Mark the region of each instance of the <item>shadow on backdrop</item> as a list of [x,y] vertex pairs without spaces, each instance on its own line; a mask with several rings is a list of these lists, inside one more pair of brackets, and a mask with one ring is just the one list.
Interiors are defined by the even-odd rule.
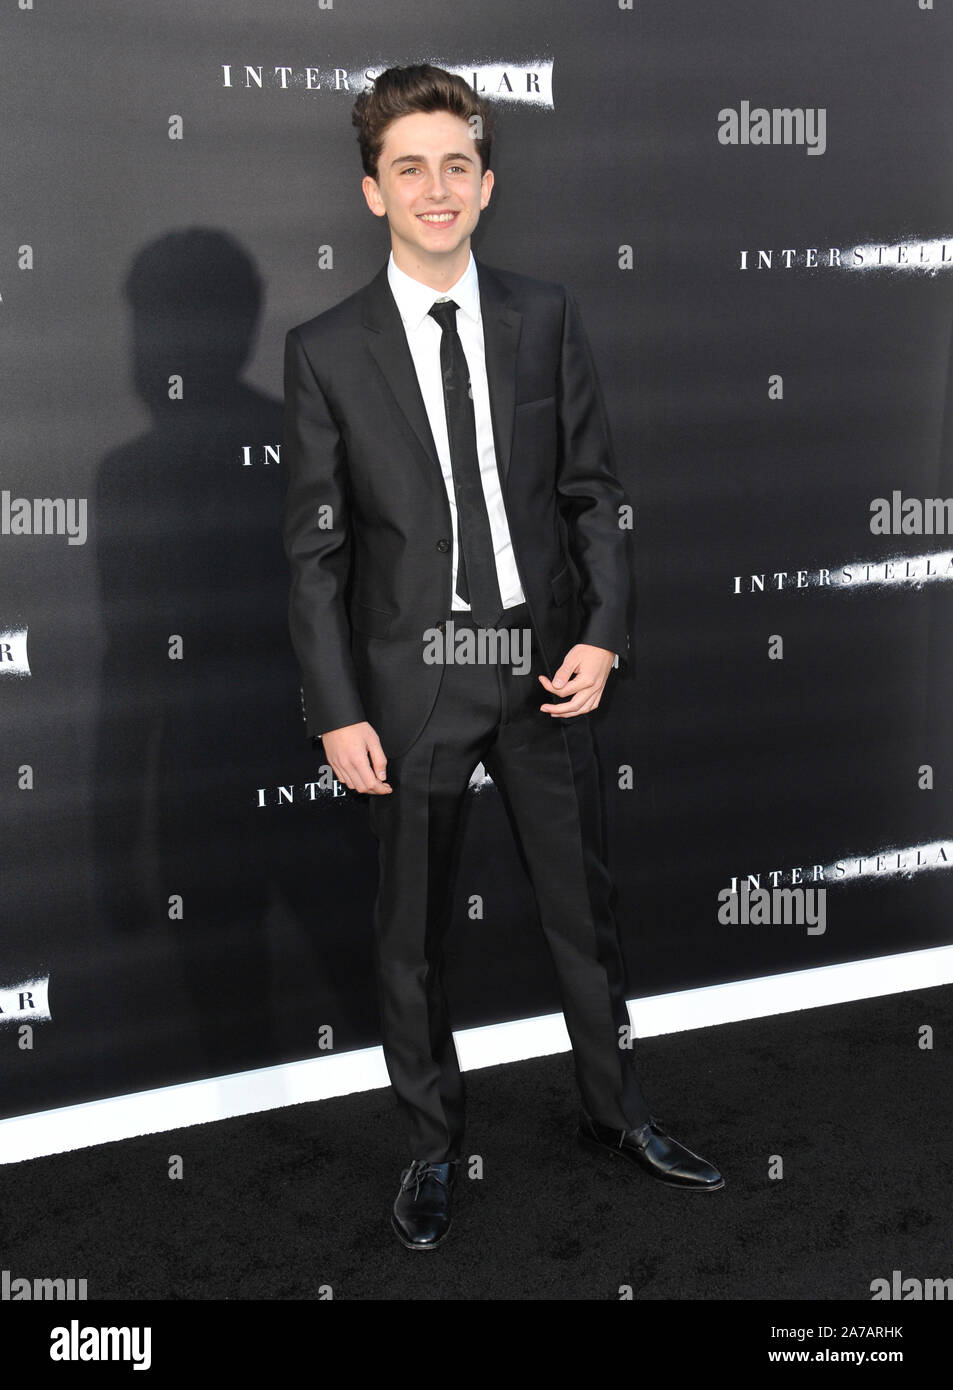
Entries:
[[[254,345],[263,289],[255,264],[233,238],[213,229],[191,229],[162,236],[137,253],[124,284],[132,315],[134,386],[153,417],[150,430],[105,455],[98,476],[98,561],[106,638],[97,747],[95,849],[101,908],[108,932],[156,934],[156,949],[177,958],[184,992],[178,1001],[154,1001],[159,1032],[178,1014],[197,1034],[202,1051],[194,1075],[212,1075],[317,1052],[317,1025],[334,1022],[339,1042],[377,1041],[368,934],[353,928],[371,912],[355,883],[367,882],[363,830],[350,811],[325,816],[315,807],[258,808],[257,789],[317,778],[320,764],[305,738],[287,623],[288,573],[279,532],[285,485],[277,462],[265,463],[265,448],[282,440],[282,404],[239,380]],[[276,911],[292,915],[305,971],[292,995],[276,980],[265,920]],[[182,897],[181,920],[170,905],[171,895]],[[145,959],[138,950],[126,968]]]

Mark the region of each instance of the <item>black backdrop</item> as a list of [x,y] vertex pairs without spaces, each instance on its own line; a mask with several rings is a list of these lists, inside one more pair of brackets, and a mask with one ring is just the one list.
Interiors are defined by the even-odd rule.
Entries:
[[[909,0],[766,0],[479,4],[216,0],[9,2],[2,15],[5,166],[0,255],[4,407],[0,487],[15,498],[86,499],[88,536],[0,534],[0,689],[4,920],[0,988],[48,975],[51,1018],[25,1053],[5,1013],[4,1116],[318,1054],[318,1028],[332,1024],[336,1051],[378,1042],[369,937],[376,857],[361,797],[315,785],[321,762],[306,742],[286,624],[286,570],[280,544],[281,351],[285,330],[366,283],[387,255],[385,228],[365,210],[350,106],[367,70],[422,59],[481,73],[492,95],[507,72],[494,157],[497,186],[474,243],[484,261],[568,284],[579,299],[600,371],[623,480],[636,505],[637,666],[598,711],[612,854],[632,994],[648,995],[948,944],[950,891],[950,581],[859,583],[863,564],[946,551],[945,537],[870,535],[870,499],[953,493],[951,13]],[[473,793],[447,975],[457,1027],[556,1011],[555,984],[495,788]],[[823,936],[799,928],[719,925],[716,894],[736,875],[809,882],[814,864],[832,874]],[[720,143],[719,112],[742,104],[826,112],[826,146]],[[928,870],[904,875],[871,855],[941,841]],[[551,75],[552,102],[520,100],[528,74]],[[482,893],[485,918],[469,923],[464,904]],[[771,635],[784,637],[784,660],[767,659]],[[921,764],[934,767],[934,790],[917,787]]]

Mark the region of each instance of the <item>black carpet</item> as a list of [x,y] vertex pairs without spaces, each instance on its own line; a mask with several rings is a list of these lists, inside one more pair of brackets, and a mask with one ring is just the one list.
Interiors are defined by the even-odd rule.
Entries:
[[[389,1215],[406,1155],[390,1090],[360,1094],[0,1167],[0,1265],[16,1277],[87,1278],[89,1300],[317,1300],[328,1285],[335,1300],[616,1300],[627,1285],[636,1300],[869,1300],[871,1281],[898,1271],[920,1279],[953,1277],[951,1166],[953,987],[944,987],[646,1040],[636,1045],[640,1076],[648,1101],[677,1138],[721,1167],[728,1185],[714,1194],[677,1191],[575,1146],[576,1091],[570,1054],[468,1073],[467,1153],[482,1158],[483,1178],[460,1177],[450,1238],[438,1252],[406,1252],[389,1229]],[[182,1155],[183,1179],[168,1178],[170,1155]],[[919,1047],[919,1028],[933,1027],[933,1050]],[[773,1155],[783,1161],[783,1178],[768,1177]]]

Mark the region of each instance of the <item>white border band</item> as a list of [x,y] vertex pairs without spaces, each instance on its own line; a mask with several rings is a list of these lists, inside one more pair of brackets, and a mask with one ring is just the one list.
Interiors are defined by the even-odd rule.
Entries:
[[[0,1120],[0,1163],[13,1163],[61,1152],[389,1086],[389,1081],[380,1046],[210,1078]],[[644,1038],[953,983],[953,946],[944,946],[631,1000],[628,1005],[636,1037]],[[465,1030],[454,1034],[461,1069],[467,1071],[571,1050],[562,1013]]]

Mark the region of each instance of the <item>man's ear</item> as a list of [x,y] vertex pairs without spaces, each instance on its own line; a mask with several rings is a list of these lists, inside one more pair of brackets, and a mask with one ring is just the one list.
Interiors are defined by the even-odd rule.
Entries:
[[361,186],[368,206],[373,213],[380,217],[386,215],[386,209],[376,180],[369,176],[365,176]]
[[491,193],[494,185],[494,176],[492,170],[488,169],[482,174],[481,185],[481,200],[480,204],[481,210],[485,209],[489,202]]

